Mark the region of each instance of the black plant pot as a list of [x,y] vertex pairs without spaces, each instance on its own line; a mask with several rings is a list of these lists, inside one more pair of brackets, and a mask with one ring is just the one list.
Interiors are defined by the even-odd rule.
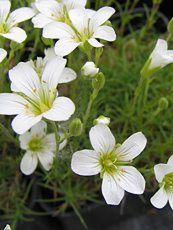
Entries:
[[[102,204],[98,205],[99,204],[89,204],[86,208],[81,210],[81,214],[86,223],[89,230],[100,230],[100,226],[102,226],[102,229],[106,230],[120,222],[132,217],[135,217],[146,213],[151,207],[149,203],[149,194],[144,198],[138,196],[127,194],[122,203],[118,206],[112,206],[106,205],[105,201],[102,200]],[[49,218],[49,223],[52,221],[51,230],[57,229],[64,230],[83,230],[85,229],[76,214],[72,211],[62,215],[55,216],[53,212],[54,208],[58,206],[58,204],[52,205],[48,203],[42,202],[39,205],[43,211],[50,214]],[[51,195],[46,190],[39,188],[39,198],[42,199]],[[146,201],[144,204],[144,199]]]
[[[103,200],[101,205],[96,204],[92,204],[88,205],[85,209],[81,210],[81,214],[85,221],[89,230],[98,230],[102,229],[107,230],[153,230],[155,226],[159,230],[172,230],[173,222],[173,213],[169,207],[162,210],[157,210],[152,207],[149,201],[151,194],[148,193],[145,197],[141,197],[129,194],[128,193],[122,202],[119,206],[112,206],[106,205]],[[41,219],[36,219],[32,226],[33,229],[42,230],[85,230],[79,219],[73,211],[71,211],[63,215],[53,216],[53,214],[46,217],[42,217]],[[40,203],[41,208],[43,212],[52,213],[52,206],[47,203]],[[45,190],[41,190],[40,196],[42,196]],[[29,230],[32,228],[25,228],[25,230]],[[169,223],[169,225],[165,225],[165,223]]]

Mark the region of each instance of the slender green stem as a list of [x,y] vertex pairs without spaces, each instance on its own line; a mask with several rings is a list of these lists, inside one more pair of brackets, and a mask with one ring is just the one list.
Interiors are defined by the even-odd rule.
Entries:
[[16,145],[17,146],[18,146],[18,142],[15,138],[15,137],[12,136],[7,128],[1,123],[0,124],[0,132],[2,132],[4,136],[6,136],[8,141],[10,141]]
[[142,102],[143,102],[142,105],[145,105],[147,101],[148,93],[149,88],[150,80],[148,77],[141,75],[141,77],[138,85],[135,91],[134,97],[131,104],[130,109],[129,115],[130,115],[126,122],[125,123],[123,130],[123,132],[121,133],[125,134],[127,130],[129,122],[133,116],[135,112],[136,106],[138,102],[140,95],[141,97],[142,92],[144,92],[144,97],[143,95]]
[[56,152],[58,153],[59,152],[60,138],[58,131],[58,125],[57,127],[56,122],[51,122],[52,124],[52,126],[54,130],[56,142]]
[[92,95],[91,94],[90,98],[87,108],[85,115],[83,119],[83,125],[85,131],[86,124],[89,118],[93,104],[98,94],[98,93],[94,88]]

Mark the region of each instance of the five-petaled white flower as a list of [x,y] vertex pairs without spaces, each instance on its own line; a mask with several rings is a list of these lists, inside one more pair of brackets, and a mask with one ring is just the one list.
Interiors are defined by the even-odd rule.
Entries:
[[115,145],[115,139],[110,130],[107,126],[101,125],[96,125],[91,129],[90,134],[90,140],[94,150],[85,150],[79,151],[74,153],[71,164],[72,170],[76,173],[80,175],[87,176],[95,175],[99,173],[103,179],[102,186],[102,193],[107,203],[113,205],[118,205],[121,201],[124,195],[124,190],[130,193],[137,194],[143,194],[145,187],[145,181],[143,177],[138,170],[134,167],[128,165],[132,160],[142,152],[146,145],[147,141],[144,135],[140,132],[136,133],[131,136],[119,147]]
[[[38,56],[36,60],[31,60],[27,62],[30,66],[34,68],[34,69],[40,77],[43,73],[44,69],[46,66],[46,64],[54,58],[56,57],[56,55],[53,48],[49,48],[44,51],[45,55],[45,57],[43,58],[39,57]],[[71,68],[65,67],[58,82],[59,84],[63,83],[67,83],[72,81],[76,79],[77,78],[77,74]]]
[[73,9],[84,8],[86,4],[87,1],[85,0],[63,0],[59,1],[53,0],[37,0],[34,5],[40,13],[33,18],[32,21],[34,25],[34,27],[39,28],[43,28],[50,23],[55,21],[55,22],[59,21],[60,22],[68,22],[69,20],[68,12]]
[[[48,171],[51,167],[53,162],[54,156],[55,158],[56,144],[55,136],[53,133],[49,134],[47,134],[47,124],[43,121],[42,121],[37,124],[31,128],[30,133],[29,131],[24,134],[19,136],[21,150],[22,149],[27,151],[22,159],[20,166],[21,170],[25,175],[29,175],[33,173],[35,170],[38,164],[38,162],[40,162],[44,169]],[[66,140],[60,144],[59,149],[60,150],[62,150],[66,144]]]
[[158,40],[154,49],[149,58],[146,62],[142,71],[142,74],[149,76],[153,74],[158,70],[162,68],[171,63],[173,63],[173,50],[168,50],[168,45],[167,41],[166,41],[162,39],[158,39]]
[[48,24],[43,30],[43,37],[47,38],[56,39],[60,39],[56,42],[55,49],[55,53],[60,56],[65,56],[72,52],[76,48],[83,45],[87,42],[92,46],[97,48],[104,46],[97,39],[101,39],[108,41],[113,41],[117,38],[115,32],[113,28],[104,24],[114,13],[116,11],[110,7],[104,7],[96,11],[89,11],[85,9],[74,9],[69,11],[69,18],[71,22],[69,25],[61,22],[53,22]]
[[11,3],[9,0],[1,0],[0,3],[0,36],[2,36],[9,39],[19,43],[23,42],[26,38],[27,37],[26,32],[22,29],[18,27],[17,28],[18,23],[25,21],[31,18],[35,15],[35,11],[31,8],[27,7],[23,7],[13,11],[14,12],[10,13]]
[[4,60],[7,55],[7,54],[6,50],[5,50],[1,48],[0,49],[0,63]]
[[160,209],[164,207],[167,203],[169,201],[170,206],[172,209],[173,211],[173,156],[171,156],[168,161],[167,164],[159,164],[155,165],[154,170],[156,178],[156,179],[159,183],[160,188],[151,199],[151,202],[155,207]]
[[64,70],[66,64],[66,60],[60,57],[55,57],[47,63],[41,76],[39,76],[33,68],[27,63],[20,63],[15,67],[9,71],[9,75],[11,82],[11,90],[15,93],[0,93],[0,114],[9,115],[17,115],[12,122],[12,126],[15,132],[19,134],[22,134],[29,130],[32,126],[39,122],[43,118],[54,121],[65,121],[69,119],[75,110],[75,105],[70,99],[66,97],[58,96],[57,86]]

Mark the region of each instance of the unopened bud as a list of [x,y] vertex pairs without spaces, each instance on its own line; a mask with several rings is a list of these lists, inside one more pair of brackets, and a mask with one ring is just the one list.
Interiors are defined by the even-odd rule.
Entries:
[[78,118],[77,118],[73,120],[70,125],[69,130],[71,136],[80,136],[83,130],[83,125],[80,119]]
[[161,99],[160,97],[159,104],[159,109],[162,110],[166,110],[168,108],[169,104],[168,100],[166,99],[168,98],[163,97]]
[[108,117],[106,117],[102,115],[100,116],[96,119],[95,119],[93,123],[94,125],[101,124],[108,126],[109,126],[110,122],[110,118]]
[[92,82],[92,86],[95,90],[99,91],[100,90],[104,87],[105,83],[105,77],[103,73],[99,73],[93,80]]
[[3,229],[6,230],[11,230],[11,229],[10,225],[5,225],[7,226]]
[[94,62],[85,62],[87,63],[83,66],[81,70],[83,75],[88,77],[92,77],[91,78],[98,74],[99,70],[99,68],[97,68]]
[[168,32],[171,34],[173,34],[173,17],[169,22],[167,28]]

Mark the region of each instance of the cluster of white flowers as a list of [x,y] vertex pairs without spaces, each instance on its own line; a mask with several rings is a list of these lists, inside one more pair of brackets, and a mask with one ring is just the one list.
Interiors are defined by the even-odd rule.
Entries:
[[[27,36],[25,31],[17,26],[18,24],[31,18],[35,28],[43,28],[43,38],[53,39],[57,39],[55,47],[45,50],[45,58],[39,57],[35,60],[31,60],[27,62],[21,62],[14,67],[9,72],[9,77],[11,84],[11,89],[12,93],[0,93],[0,115],[17,115],[12,122],[12,127],[15,132],[19,134],[20,146],[25,153],[20,166],[21,170],[24,174],[29,175],[33,173],[40,161],[43,168],[48,171],[52,167],[53,161],[57,154],[57,144],[56,133],[47,133],[47,122],[60,122],[69,120],[75,111],[75,106],[70,98],[59,95],[57,87],[60,83],[67,83],[77,79],[77,74],[70,68],[66,67],[67,60],[62,57],[69,54],[78,47],[85,53],[89,49],[104,47],[103,41],[116,41],[116,35],[114,30],[108,21],[115,11],[112,7],[104,7],[96,11],[88,9],[86,9],[86,0],[36,0],[31,7],[23,7],[10,13],[11,2],[8,0],[0,0],[0,36],[19,43],[23,42]],[[145,189],[145,181],[142,175],[135,167],[131,166],[133,159],[139,155],[145,148],[147,141],[145,136],[140,132],[133,134],[121,145],[116,143],[115,139],[108,127],[110,120],[108,117],[101,116],[94,121],[95,126],[91,128],[89,135],[91,144],[94,150],[87,149],[75,152],[72,157],[71,166],[72,170],[77,174],[84,176],[89,176],[99,174],[103,180],[102,185],[102,193],[107,203],[113,205],[118,205],[124,197],[125,191],[135,194],[142,194]],[[166,205],[168,200],[173,210],[173,157],[171,157],[167,164],[160,164],[155,166],[155,170],[156,178],[160,184],[160,190],[152,197],[151,201],[154,206],[161,208]],[[152,74],[157,70],[162,68],[168,64],[173,62],[173,51],[169,51],[165,40],[159,39],[154,50],[147,61],[142,72],[145,76]],[[94,62],[88,60],[81,70],[82,74],[92,80],[99,76],[100,72]],[[7,52],[2,48],[0,48],[0,63],[7,56]],[[63,149],[66,144],[67,140],[62,138],[63,140],[59,145],[58,151]]]

